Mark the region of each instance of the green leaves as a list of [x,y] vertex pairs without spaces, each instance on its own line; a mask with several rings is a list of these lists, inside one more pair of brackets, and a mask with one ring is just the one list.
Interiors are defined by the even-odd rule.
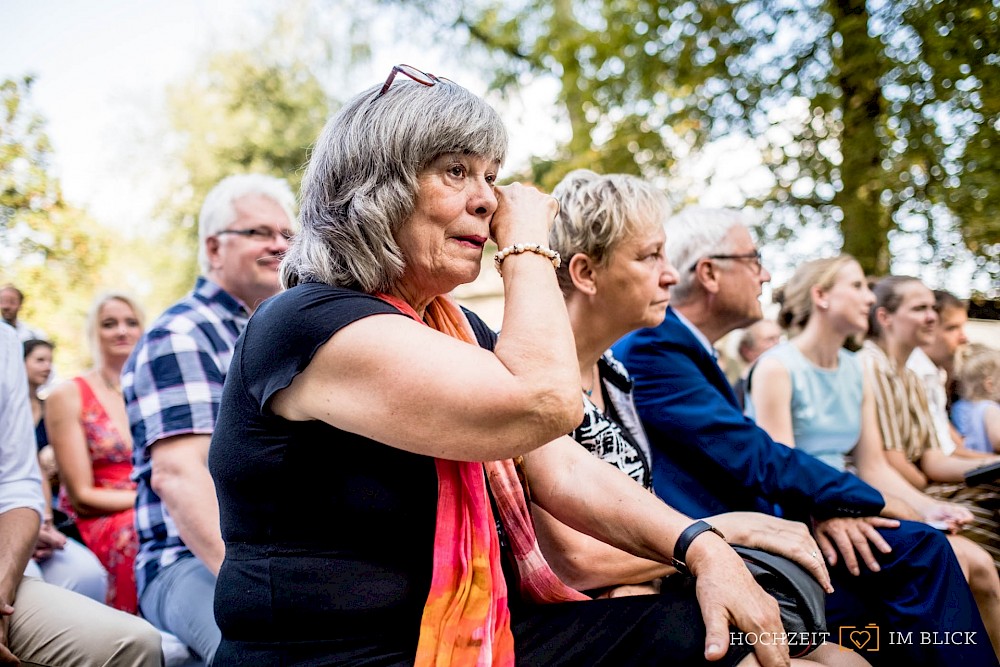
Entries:
[[5,270],[0,282],[15,282],[27,295],[20,317],[44,328],[63,350],[59,357],[80,367],[85,354],[82,343],[82,315],[98,284],[107,261],[110,244],[110,235],[84,211],[69,204],[63,198],[58,180],[50,171],[51,147],[41,116],[31,106],[32,77],[26,76],[19,79],[8,79],[0,83],[0,108],[4,109],[0,129],[0,263]]
[[[167,101],[169,158],[176,168],[175,184],[161,202],[160,212],[173,228],[184,232],[183,246],[195,248],[197,235],[196,216],[207,192],[224,177],[240,173],[266,173],[286,179],[295,193],[298,189],[311,146],[319,134],[331,110],[331,103],[313,68],[315,64],[295,52],[274,47],[288,35],[274,34],[265,37],[262,42],[243,49],[207,53],[188,77],[168,88]],[[188,256],[187,269],[176,273],[178,294],[189,288],[197,272],[195,252]]]
[[[557,78],[561,84],[558,101],[573,133],[555,155],[538,156],[529,173],[542,187],[552,187],[567,171],[578,166],[689,180],[679,162],[714,142],[741,136],[757,147],[772,186],[749,195],[747,202],[763,209],[771,238],[782,239],[803,226],[839,226],[844,250],[856,255],[868,272],[879,273],[890,269],[890,234],[901,229],[922,239],[921,260],[944,266],[971,249],[985,273],[1000,276],[1000,132],[1000,13],[997,0],[525,0],[465,0],[450,4],[420,0],[414,3],[439,24],[466,30],[473,48],[492,55],[494,86],[519,85],[526,75]],[[691,193],[675,192],[675,198],[684,201]]]

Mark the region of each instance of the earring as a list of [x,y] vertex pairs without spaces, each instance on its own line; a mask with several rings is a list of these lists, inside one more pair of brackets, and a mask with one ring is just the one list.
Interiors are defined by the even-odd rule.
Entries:
[[828,302],[823,301],[818,303],[818,307],[822,310],[826,310],[829,306]]

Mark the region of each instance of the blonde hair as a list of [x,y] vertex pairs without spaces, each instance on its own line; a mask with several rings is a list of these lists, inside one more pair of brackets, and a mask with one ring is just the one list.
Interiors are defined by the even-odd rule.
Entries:
[[605,265],[618,245],[636,231],[640,224],[662,226],[671,210],[666,195],[649,182],[635,176],[624,174],[600,175],[592,171],[580,169],[572,171],[554,188],[552,195],[559,201],[560,211],[549,233],[549,246],[561,254],[563,261],[557,272],[560,287],[564,294],[570,294],[574,288],[569,272],[569,259],[576,253],[585,254],[599,265]]
[[139,322],[140,328],[144,329],[145,315],[142,308],[134,297],[124,292],[118,291],[106,291],[98,295],[91,304],[86,317],[85,332],[92,359],[95,365],[99,366],[103,361],[101,356],[98,332],[98,324],[100,312],[104,305],[113,300],[121,301],[130,307]]
[[981,344],[969,343],[958,357],[955,370],[955,377],[961,397],[967,400],[977,400],[992,398],[985,393],[984,386],[986,379],[992,377],[995,385],[1000,383],[1000,350]]
[[788,282],[782,287],[775,290],[772,297],[781,306],[776,320],[782,328],[794,332],[801,331],[806,325],[813,311],[812,288],[817,287],[827,291],[835,284],[837,275],[842,268],[857,260],[852,255],[842,254],[834,257],[813,260],[800,265]]

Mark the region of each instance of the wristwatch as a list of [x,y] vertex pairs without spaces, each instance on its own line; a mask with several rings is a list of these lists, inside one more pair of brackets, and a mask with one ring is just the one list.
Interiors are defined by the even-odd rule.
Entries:
[[677,539],[673,551],[673,556],[669,562],[682,574],[690,575],[690,571],[686,563],[686,556],[688,549],[695,538],[705,532],[713,532],[725,541],[725,536],[717,529],[703,520],[698,520],[686,528]]

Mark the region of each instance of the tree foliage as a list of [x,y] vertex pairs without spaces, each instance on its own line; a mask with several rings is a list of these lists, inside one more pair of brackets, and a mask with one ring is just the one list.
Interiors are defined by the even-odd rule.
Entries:
[[85,354],[81,343],[82,314],[99,285],[108,257],[111,236],[84,211],[67,203],[63,198],[59,182],[52,169],[52,147],[46,134],[44,120],[31,106],[32,76],[7,80],[0,82],[0,231],[0,263],[4,268],[0,283],[14,282],[27,296],[20,316],[44,328],[64,352],[64,357],[77,366]]
[[764,192],[746,192],[747,202],[764,209],[768,236],[784,237],[803,223],[838,228],[845,251],[856,255],[870,273],[889,270],[889,239],[901,232],[918,234],[926,243],[922,261],[946,265],[961,255],[963,243],[975,254],[979,267],[995,276],[1000,272],[1000,164],[996,155],[1000,118],[1000,0],[521,0],[462,0],[452,3],[418,0],[415,5],[438,26],[449,26],[490,60],[495,85],[502,89],[538,76],[556,77],[561,83],[558,99],[573,133],[556,155],[535,161],[532,176],[548,187],[578,166],[654,176],[673,173],[679,159],[722,138],[744,136],[758,151],[771,183]]
[[297,191],[310,148],[330,113],[331,102],[313,69],[313,65],[294,52],[284,52],[268,37],[263,43],[240,49],[213,52],[206,55],[189,77],[170,87],[167,94],[168,120],[171,130],[167,139],[171,161],[175,166],[175,183],[161,204],[161,210],[181,244],[187,248],[187,270],[179,273],[179,291],[187,290],[197,273],[195,245],[197,213],[207,192],[223,177],[243,173],[266,173],[286,179],[293,190]]
[[33,78],[25,77],[19,80],[8,79],[0,83],[0,102],[2,109],[0,128],[0,232],[6,260],[15,265],[34,264],[63,264],[68,275],[74,282],[85,281],[103,262],[106,248],[90,239],[84,227],[91,223],[84,212],[71,206],[63,199],[58,180],[51,172],[51,145],[44,129],[44,120],[31,107],[30,95]]

